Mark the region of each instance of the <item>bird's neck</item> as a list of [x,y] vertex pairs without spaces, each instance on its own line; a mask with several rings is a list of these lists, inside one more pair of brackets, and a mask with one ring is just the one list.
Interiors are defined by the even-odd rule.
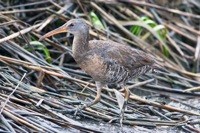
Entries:
[[73,45],[72,46],[72,52],[75,59],[77,59],[81,57],[88,49],[89,39],[89,31],[86,33],[82,34],[74,35]]

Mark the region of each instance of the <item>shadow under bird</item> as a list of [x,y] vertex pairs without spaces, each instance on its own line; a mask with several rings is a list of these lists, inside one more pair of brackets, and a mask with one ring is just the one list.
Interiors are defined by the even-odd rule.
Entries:
[[40,40],[53,35],[64,32],[68,32],[73,34],[74,38],[72,48],[73,57],[82,70],[91,76],[95,81],[97,89],[97,94],[95,98],[91,103],[83,105],[80,109],[85,109],[83,108],[89,107],[99,102],[101,97],[101,91],[103,87],[110,83],[119,84],[125,91],[124,101],[122,107],[120,111],[120,123],[122,123],[124,116],[124,111],[129,98],[129,91],[125,85],[130,80],[138,77],[148,72],[151,72],[159,68],[153,56],[142,51],[132,48],[132,47],[115,42],[112,41],[94,40],[89,41],[89,27],[83,19],[70,19],[67,23],[60,27],[46,34],[40,38]]

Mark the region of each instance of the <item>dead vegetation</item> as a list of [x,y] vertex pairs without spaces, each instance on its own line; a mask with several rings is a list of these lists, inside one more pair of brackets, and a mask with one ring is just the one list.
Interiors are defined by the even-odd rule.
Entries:
[[[82,18],[86,20],[91,27],[90,34],[92,39],[100,39],[104,40],[109,39],[137,48],[150,53],[159,59],[159,64],[169,72],[161,72],[157,74],[148,74],[128,83],[129,87],[132,93],[125,113],[126,119],[122,124],[141,126],[145,128],[164,126],[174,127],[179,130],[190,132],[200,132],[199,121],[200,115],[199,111],[200,107],[199,93],[200,87],[200,33],[199,29],[200,21],[200,4],[198,0],[178,0],[168,3],[164,0],[145,1],[123,0],[119,1],[115,0],[106,1],[102,0],[91,1],[87,0],[59,0],[55,1],[49,0],[26,0],[22,1],[18,0],[0,1],[0,85],[1,117],[0,132],[75,132],[79,131],[88,132],[106,132],[94,128],[88,127],[82,123],[71,114],[66,114],[58,113],[57,110],[73,109],[79,105],[87,102],[93,100],[96,94],[94,82],[91,77],[81,71],[74,61],[71,55],[71,46],[73,38],[70,34],[61,34],[40,42],[38,40],[43,34],[60,26],[72,18]],[[99,122],[105,121],[115,123],[114,118],[118,117],[119,113],[119,109],[113,89],[104,88],[101,103],[82,111],[78,115],[81,120],[93,120]],[[151,25],[140,19],[144,16]],[[140,34],[135,33],[133,29],[139,29]],[[117,88],[111,84],[110,88]]]

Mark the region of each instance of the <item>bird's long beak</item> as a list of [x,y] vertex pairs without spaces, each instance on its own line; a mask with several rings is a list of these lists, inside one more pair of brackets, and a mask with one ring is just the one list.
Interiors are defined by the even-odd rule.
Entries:
[[49,32],[41,37],[40,37],[39,41],[43,40],[43,39],[54,35],[60,33],[67,32],[67,30],[66,25],[64,25],[54,30]]

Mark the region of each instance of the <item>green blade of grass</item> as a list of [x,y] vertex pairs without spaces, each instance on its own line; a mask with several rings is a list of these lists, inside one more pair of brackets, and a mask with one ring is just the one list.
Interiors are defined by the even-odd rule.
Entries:
[[[156,22],[155,22],[147,17],[141,17],[140,20],[133,22],[133,26],[132,26],[130,31],[135,35],[140,36],[143,30],[144,27],[146,29],[151,33],[160,41],[163,46],[163,53],[168,59],[169,55],[169,49],[165,43],[166,39],[167,29],[166,30],[165,26],[161,25],[157,25]],[[147,38],[150,34],[145,34],[144,36],[146,37],[142,37],[143,39]]]
[[[53,62],[52,61],[49,51],[44,44],[38,41],[31,41],[29,44],[33,46],[34,50],[43,51],[47,62],[49,63]],[[28,50],[31,50],[27,48],[25,48]],[[26,45],[27,47],[27,44]]]
[[98,17],[94,12],[90,12],[90,14],[91,20],[93,25],[101,29],[105,29],[102,23]]

